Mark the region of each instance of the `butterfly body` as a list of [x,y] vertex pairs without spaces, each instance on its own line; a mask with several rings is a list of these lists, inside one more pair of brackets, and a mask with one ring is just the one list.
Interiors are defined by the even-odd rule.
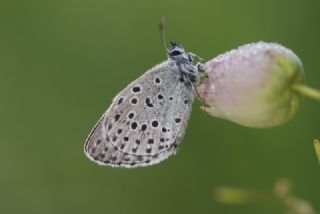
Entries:
[[130,84],[117,95],[108,109],[103,115],[90,134],[86,141],[84,148],[85,153],[89,159],[101,165],[105,165],[115,167],[125,167],[129,168],[153,165],[175,154],[186,129],[194,98],[193,85],[199,81],[199,74],[197,66],[192,64],[192,56],[184,52],[183,48],[179,45],[173,43],[173,47],[168,52],[169,59],[152,68]]

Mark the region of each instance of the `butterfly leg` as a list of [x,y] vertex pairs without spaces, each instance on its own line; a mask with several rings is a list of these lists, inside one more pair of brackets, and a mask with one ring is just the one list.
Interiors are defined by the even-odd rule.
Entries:
[[191,52],[189,52],[188,54],[189,60],[190,58],[192,62],[194,60],[192,59],[197,59],[197,61],[203,62],[204,60],[204,59],[195,54]]
[[203,100],[198,93],[196,89],[196,85],[199,84],[200,80],[200,75],[203,75],[204,73],[204,64],[203,64],[199,62],[195,65],[185,65],[182,69],[181,67],[182,75],[185,83],[186,82],[191,87],[194,94],[200,101],[202,104],[204,108],[205,104]]
[[197,67],[191,64],[185,64],[187,65],[183,65],[181,68],[182,75],[185,76],[186,80],[189,80],[184,82],[189,82],[189,81],[193,83],[198,84],[200,80],[200,76],[199,71]]
[[185,83],[190,86],[195,96],[200,100],[202,104],[204,103],[202,99],[197,92],[195,86],[199,83],[200,79],[200,75],[199,70],[197,66],[186,64],[188,65],[184,65],[181,69],[182,73],[182,77],[183,77]]

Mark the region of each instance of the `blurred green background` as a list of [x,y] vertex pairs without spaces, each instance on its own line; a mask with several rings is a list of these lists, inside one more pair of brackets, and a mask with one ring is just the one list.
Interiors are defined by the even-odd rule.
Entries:
[[310,202],[320,212],[320,169],[313,150],[312,140],[320,135],[320,104],[306,98],[298,114],[288,124],[268,129],[250,129],[223,120],[210,117],[199,109],[200,103],[196,101],[183,143],[177,155],[153,167],[133,169],[116,169],[99,166],[88,160],[83,153],[83,144],[92,127],[119,91],[149,68],[167,58],[161,42],[157,24],[164,15],[167,21],[166,35],[168,40],[180,42],[187,49],[208,60],[219,54],[243,44],[260,40],[277,42],[291,48],[301,59],[304,64],[309,85],[320,88],[319,56],[320,42],[320,0],[277,0],[261,1],[253,0],[233,1],[203,0],[193,1],[171,0],[154,1],[146,0],[129,1],[69,0],[0,0],[0,213],[42,213],[120,213],[157,214],[184,213],[259,214],[282,213],[279,209],[268,205],[240,206],[226,206],[213,202],[212,189],[222,185],[251,188],[269,192],[276,178],[287,177],[294,183],[296,193]]

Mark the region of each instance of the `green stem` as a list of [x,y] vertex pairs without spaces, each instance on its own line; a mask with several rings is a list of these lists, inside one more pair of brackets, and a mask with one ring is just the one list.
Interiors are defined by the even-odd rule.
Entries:
[[294,90],[303,95],[307,96],[316,100],[320,101],[320,91],[316,89],[309,87],[309,86],[297,84],[298,85],[294,85],[293,88]]
[[314,142],[314,146],[316,153],[319,163],[320,163],[320,141],[317,139],[315,139]]

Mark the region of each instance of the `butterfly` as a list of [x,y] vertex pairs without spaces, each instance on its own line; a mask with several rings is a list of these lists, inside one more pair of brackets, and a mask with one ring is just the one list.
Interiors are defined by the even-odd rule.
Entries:
[[200,82],[201,63],[195,64],[194,58],[202,59],[193,53],[187,53],[182,46],[174,42],[171,42],[171,47],[167,48],[164,38],[163,25],[161,25],[163,43],[167,53],[168,59],[145,72],[144,74],[131,83],[114,98],[110,106],[100,119],[91,132],[86,141],[84,147],[84,151],[87,157],[98,164],[114,167],[122,167],[131,168],[145,166],[149,166],[160,162],[175,154],[180,144],[187,126],[189,117],[196,94],[194,87]]

